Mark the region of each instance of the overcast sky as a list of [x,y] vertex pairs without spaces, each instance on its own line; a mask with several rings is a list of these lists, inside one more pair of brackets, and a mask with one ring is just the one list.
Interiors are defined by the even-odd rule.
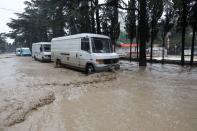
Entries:
[[[15,12],[20,13],[22,13],[23,12],[25,7],[24,2],[26,0],[0,0],[0,33],[6,32],[7,33],[12,30],[6,25],[9,21],[10,23],[10,18],[17,18],[15,14],[14,14]],[[12,42],[12,40],[8,39],[8,42]]]
[[20,13],[24,11],[24,6],[25,8],[24,1],[26,0],[0,0],[0,33],[4,32],[8,33],[10,30],[8,26],[7,27],[6,23],[10,22],[10,18],[16,18],[16,15],[13,13],[18,12]]

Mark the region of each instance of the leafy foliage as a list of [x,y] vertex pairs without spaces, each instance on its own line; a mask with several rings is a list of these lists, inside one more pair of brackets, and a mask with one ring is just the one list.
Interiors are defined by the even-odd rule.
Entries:
[[[185,36],[186,27],[190,25],[193,29],[197,27],[196,24],[196,6],[197,0],[128,0],[128,5],[122,0],[105,0],[105,4],[98,4],[99,0],[33,0],[25,2],[26,7],[24,13],[17,13],[18,18],[12,19],[7,25],[13,30],[7,35],[16,41],[13,42],[17,46],[29,46],[31,49],[31,44],[35,42],[46,41],[50,41],[53,37],[57,37],[74,34],[87,32],[88,33],[95,33],[104,34],[110,36],[114,45],[115,45],[117,40],[120,33],[119,12],[118,8],[127,10],[127,14],[125,20],[125,29],[131,42],[139,35],[140,42],[144,47],[140,51],[144,58],[146,52],[145,48],[151,39],[150,45],[153,45],[154,41],[158,41],[158,33],[163,34],[163,41],[167,34],[175,30],[179,33],[182,32],[182,55],[185,44]],[[140,34],[136,34],[136,30],[138,28],[138,33]],[[139,11],[139,18],[137,15]]]
[[[136,16],[137,18],[136,14],[136,10],[128,10],[127,13],[127,15],[125,19],[125,24],[126,22],[125,27],[125,29],[127,33],[131,43],[132,43],[133,40],[136,36]],[[136,0],[130,0],[128,4],[128,8],[134,8],[138,5],[136,5]]]
[[4,33],[0,33],[0,53],[5,51],[6,49],[7,41],[6,43],[6,38]]

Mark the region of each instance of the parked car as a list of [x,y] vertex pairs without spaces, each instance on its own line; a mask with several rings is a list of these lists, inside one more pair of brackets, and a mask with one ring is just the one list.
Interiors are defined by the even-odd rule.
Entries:
[[60,64],[64,64],[74,68],[80,69],[87,72],[87,73],[91,73],[97,71],[108,70],[113,68],[115,69],[119,69],[120,65],[119,64],[119,58],[118,54],[114,53],[112,47],[111,41],[109,37],[107,36],[96,34],[83,33],[81,34],[66,36],[57,38],[53,38],[51,44],[51,58],[54,62],[57,68]]
[[36,60],[47,61],[51,61],[51,43],[49,42],[40,42],[38,43],[33,43],[32,46],[32,57]]
[[25,47],[21,47],[23,48],[16,48],[16,55],[19,56],[31,56],[31,52],[29,48]]

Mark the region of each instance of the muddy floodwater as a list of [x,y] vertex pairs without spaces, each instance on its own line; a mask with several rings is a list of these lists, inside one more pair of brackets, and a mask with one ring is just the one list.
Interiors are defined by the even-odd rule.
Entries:
[[116,72],[108,72],[96,73],[88,76],[81,72],[65,68],[54,68],[53,63],[44,63],[35,61],[30,57],[20,57],[10,54],[0,55],[0,131],[88,131],[197,131],[197,68],[183,67],[176,65],[167,65],[155,64],[149,65],[145,68],[139,68],[137,63],[131,63],[124,61],[120,61],[121,69]]

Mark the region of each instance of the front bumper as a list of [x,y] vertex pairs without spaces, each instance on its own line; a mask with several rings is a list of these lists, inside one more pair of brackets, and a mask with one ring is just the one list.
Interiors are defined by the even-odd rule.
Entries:
[[51,56],[49,55],[45,56],[44,56],[42,60],[45,61],[51,61]]
[[114,70],[112,69],[119,70],[120,68],[120,67],[119,63],[115,64],[104,65],[106,64],[99,65],[95,65],[94,67],[96,72],[105,71]]
[[21,56],[31,56],[31,54],[21,54]]

